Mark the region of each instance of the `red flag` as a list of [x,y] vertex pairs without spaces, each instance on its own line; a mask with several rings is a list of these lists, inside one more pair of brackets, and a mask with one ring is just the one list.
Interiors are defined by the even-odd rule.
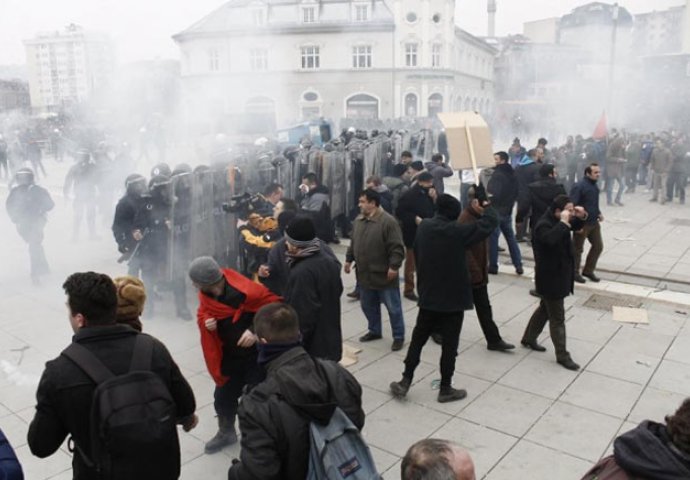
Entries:
[[604,139],[608,137],[607,120],[606,116],[606,112],[604,110],[600,119],[595,128],[592,138],[596,140]]

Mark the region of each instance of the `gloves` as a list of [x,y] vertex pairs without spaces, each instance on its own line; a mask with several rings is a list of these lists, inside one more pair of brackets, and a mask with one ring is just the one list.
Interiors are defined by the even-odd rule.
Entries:
[[475,193],[475,197],[479,202],[480,205],[483,205],[484,203],[489,201],[485,187],[481,184],[478,185],[474,184],[473,187]]

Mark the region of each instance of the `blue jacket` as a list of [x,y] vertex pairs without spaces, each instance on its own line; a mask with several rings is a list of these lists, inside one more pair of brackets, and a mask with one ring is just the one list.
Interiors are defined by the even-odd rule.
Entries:
[[588,215],[587,219],[584,223],[588,224],[592,224],[597,222],[601,212],[599,208],[599,194],[600,194],[597,183],[586,177],[572,186],[570,194],[570,198],[575,206],[582,206],[586,211]]

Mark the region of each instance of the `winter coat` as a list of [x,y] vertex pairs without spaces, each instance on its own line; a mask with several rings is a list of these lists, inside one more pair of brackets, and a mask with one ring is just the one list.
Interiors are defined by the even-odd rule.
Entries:
[[534,162],[528,156],[527,159],[524,163],[522,161],[515,170],[515,177],[518,183],[518,201],[519,205],[524,205],[525,203],[529,203],[529,190],[528,186],[539,179],[539,172],[541,165]]
[[582,226],[582,222],[573,218],[570,226],[556,218],[553,211],[550,207],[537,222],[532,235],[532,245],[535,263],[535,281],[536,289],[540,296],[549,299],[562,299],[573,293],[575,269],[575,252],[572,237],[572,230],[579,230]]
[[667,148],[662,146],[663,147],[655,147],[651,155],[650,167],[652,171],[656,174],[666,174],[670,172],[673,160],[671,151]]
[[613,178],[618,177],[622,177],[624,173],[624,167],[626,162],[625,151],[625,141],[621,136],[611,141],[607,151],[606,166],[606,172],[607,176]]
[[[470,246],[466,250],[466,255],[467,265],[471,283],[473,288],[482,287],[487,285],[489,280],[488,275],[488,239],[478,242]],[[459,223],[465,225],[475,224],[481,217],[472,207],[466,207],[463,211],[459,219]]]
[[382,183],[387,187],[392,196],[391,201],[391,214],[395,215],[399,202],[400,197],[410,188],[408,183],[404,181],[398,177],[389,177],[391,176],[382,178]]
[[519,206],[516,218],[516,223],[522,223],[525,217],[531,213],[530,220],[530,229],[533,230],[537,222],[550,206],[556,196],[561,195],[566,195],[565,187],[561,184],[557,183],[555,178],[547,177],[532,183],[528,186],[529,196],[529,202]]
[[223,386],[229,378],[220,371],[223,360],[223,343],[218,330],[209,331],[204,324],[207,319],[213,318],[220,322],[230,322],[235,323],[239,321],[241,316],[246,313],[255,313],[258,309],[267,304],[281,301],[281,298],[271,292],[265,287],[248,279],[239,273],[231,269],[222,269],[225,280],[234,288],[246,296],[244,302],[236,309],[222,303],[199,291],[198,295],[199,303],[197,314],[197,322],[200,332],[202,350],[207,368],[217,386]]
[[[95,384],[76,364],[66,357],[59,356],[47,363],[38,387],[36,412],[28,430],[28,443],[32,453],[42,459],[51,455],[61,447],[68,436],[72,437],[76,445],[90,458],[91,453],[90,432],[90,413]],[[128,372],[137,335],[144,335],[126,325],[114,325],[82,328],[73,336],[73,342],[84,346],[100,360],[117,376]],[[154,339],[154,343],[151,370],[159,375],[169,390],[177,408],[177,417],[182,419],[193,414],[196,408],[194,393],[166,348],[162,343]],[[72,460],[74,480],[96,480],[102,478],[92,469],[87,467],[81,455],[75,452]],[[177,457],[168,459],[179,466],[181,458]]]
[[[356,379],[345,369],[334,362],[313,359],[300,347],[294,347],[267,364],[267,378],[244,396],[238,411],[241,440],[240,462],[232,466],[228,473],[228,480],[257,480],[305,479],[307,475],[310,448],[309,425],[311,419],[321,423],[327,423],[336,407],[340,407],[358,429],[363,428],[365,416],[361,404],[362,390]],[[334,398],[329,399],[329,384]],[[319,363],[321,368],[316,367],[315,361]]]
[[496,165],[487,186],[487,191],[491,198],[491,205],[495,208],[499,215],[503,217],[511,215],[513,207],[518,198],[519,189],[516,176],[511,165],[507,163]]
[[37,224],[44,225],[47,219],[47,212],[53,209],[54,203],[48,191],[44,188],[34,184],[29,185],[20,185],[13,187],[6,201],[6,208],[9,216],[13,223],[17,225]]
[[286,302],[294,308],[298,315],[302,337],[302,343],[305,349],[311,356],[336,361],[340,361],[342,354],[341,309],[340,299],[343,289],[340,273],[340,263],[326,253],[320,251],[311,256],[303,258],[295,258],[290,267],[287,284],[284,297]]
[[128,194],[125,194],[118,202],[116,206],[112,227],[113,235],[118,246],[118,250],[122,253],[133,250],[136,246],[136,241],[132,236],[132,232],[135,228],[134,223],[141,201],[141,197]]
[[433,177],[433,186],[439,195],[444,194],[444,178],[453,176],[453,172],[452,168],[445,164],[441,163],[430,162],[426,162],[424,165],[426,169]]
[[588,215],[586,222],[588,224],[593,224],[597,222],[601,212],[599,206],[599,190],[596,182],[585,176],[584,178],[573,185],[570,194],[570,198],[574,205],[575,206],[581,206],[584,208]]
[[[270,273],[269,277],[262,280],[263,284],[276,295],[283,296],[288,280],[289,268],[286,261],[287,255],[285,236],[276,242],[269,252],[268,257],[268,265]],[[329,245],[319,239],[321,252],[327,255],[337,262],[338,260],[335,254]]]
[[416,217],[424,218],[430,218],[434,215],[435,207],[433,200],[429,195],[419,184],[415,184],[400,198],[396,212],[397,217],[401,223],[404,245],[409,248],[413,246],[415,237],[417,230]]
[[392,215],[393,213],[392,205],[393,199],[393,195],[386,185],[381,184],[373,189],[380,195],[380,206],[388,213]]
[[365,288],[379,290],[396,287],[399,279],[387,280],[387,273],[389,269],[398,270],[402,264],[405,254],[401,230],[397,220],[379,208],[370,219],[360,214],[353,223],[350,246],[347,251],[346,262],[356,262],[355,269],[358,283]]
[[329,206],[330,198],[329,191],[327,187],[323,185],[319,185],[308,192],[303,198],[300,203],[301,213],[305,214],[313,220],[316,230],[316,234],[318,238],[326,242],[330,242],[334,240],[334,232],[331,219],[330,204]]
[[466,253],[467,248],[479,242],[485,241],[498,225],[498,216],[494,208],[488,206],[480,219],[474,224],[459,224],[456,218],[452,220],[437,214],[432,218],[423,220],[420,224],[414,244],[415,262],[418,281],[419,307],[433,312],[459,312],[473,308],[472,287],[467,266]]
[[[664,425],[649,421],[644,421],[640,425],[618,437],[614,442],[614,454],[603,459],[584,476],[581,480],[595,480],[600,478],[604,480],[680,480],[690,478],[690,454],[683,452],[673,445]],[[603,478],[601,474],[608,475]]]

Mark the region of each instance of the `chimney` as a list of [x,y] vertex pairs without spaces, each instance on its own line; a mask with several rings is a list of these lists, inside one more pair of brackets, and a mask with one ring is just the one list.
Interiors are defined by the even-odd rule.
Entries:
[[488,37],[491,38],[495,37],[495,18],[497,6],[496,4],[496,0],[487,0],[488,24]]

